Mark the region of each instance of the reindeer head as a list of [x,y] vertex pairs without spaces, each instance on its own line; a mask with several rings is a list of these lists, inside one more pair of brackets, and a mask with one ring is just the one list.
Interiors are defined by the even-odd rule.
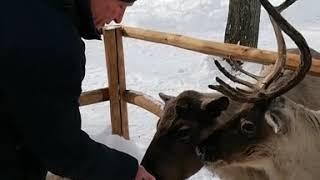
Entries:
[[278,97],[270,101],[263,101],[252,104],[246,104],[242,105],[240,110],[232,116],[230,116],[226,123],[217,128],[213,132],[208,138],[199,145],[199,152],[201,152],[201,159],[216,168],[231,164],[242,164],[250,166],[250,163],[261,162],[271,157],[279,149],[278,145],[283,143],[280,141],[285,141],[289,139],[287,134],[290,134],[291,125],[294,114],[291,108],[294,102],[284,97]]
[[[278,60],[275,65],[273,72],[263,78],[252,76],[258,79],[258,84],[253,84],[244,81],[233,76],[229,73],[216,61],[216,64],[223,73],[232,80],[247,86],[252,90],[234,89],[217,77],[217,82],[221,84],[215,86],[211,85],[210,88],[217,90],[231,99],[215,94],[210,96],[193,91],[186,91],[175,97],[160,94],[161,98],[165,101],[165,108],[162,116],[159,121],[156,133],[143,159],[142,164],[150,172],[155,175],[157,179],[164,180],[179,180],[184,179],[192,175],[200,169],[203,165],[196,151],[197,146],[204,151],[205,157],[214,161],[227,158],[233,156],[239,156],[249,145],[260,142],[266,141],[271,134],[275,132],[285,132],[282,115],[276,116],[270,108],[277,100],[277,98],[300,82],[309,69],[311,64],[311,57],[309,49],[303,37],[290,25],[281,16],[267,0],[260,0],[262,4],[271,16],[275,31],[279,48]],[[300,49],[302,61],[298,69],[289,80],[285,81],[281,77],[286,58],[286,47],[279,27],[293,39]],[[214,142],[212,147],[210,141]],[[212,135],[208,138],[209,133]]]
[[194,174],[203,166],[196,152],[196,148],[204,138],[205,139],[212,130],[210,130],[216,123],[215,118],[220,116],[221,112],[227,108],[229,103],[228,98],[219,96],[210,96],[194,91],[185,91],[176,97],[169,96],[161,93],[160,96],[165,102],[165,106],[163,114],[158,123],[157,127],[157,131],[142,161],[142,165],[150,172],[155,175],[156,179],[161,180],[177,180],[184,179]]

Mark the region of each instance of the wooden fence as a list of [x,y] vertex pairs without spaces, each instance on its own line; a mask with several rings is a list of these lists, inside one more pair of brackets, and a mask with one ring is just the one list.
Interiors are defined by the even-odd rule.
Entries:
[[[106,60],[108,75],[108,79],[109,87],[82,93],[80,101],[82,105],[87,105],[104,101],[110,101],[111,120],[112,128],[112,133],[120,135],[128,139],[129,137],[129,133],[127,109],[127,103],[135,104],[158,116],[160,116],[162,110],[163,104],[151,97],[141,92],[138,92],[126,89],[125,67],[123,43],[123,37],[133,38],[152,42],[165,44],[206,54],[224,57],[233,57],[236,59],[241,59],[249,62],[253,62],[263,64],[273,64],[277,58],[277,52],[262,50],[239,45],[222,43],[198,39],[176,34],[167,33],[142,29],[138,28],[119,26],[110,26],[103,29],[103,37],[105,46]],[[288,54],[287,67],[289,69],[293,69],[297,67],[299,63],[299,56],[294,54]],[[320,60],[313,59],[313,63],[309,73],[315,76],[320,76]]]

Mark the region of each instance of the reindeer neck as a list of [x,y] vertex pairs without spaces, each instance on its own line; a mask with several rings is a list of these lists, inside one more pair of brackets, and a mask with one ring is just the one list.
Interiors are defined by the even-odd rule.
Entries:
[[277,141],[276,147],[272,160],[277,168],[285,178],[289,180],[300,179],[309,179],[311,180],[320,179],[320,140],[320,111],[315,111],[308,109],[301,105],[299,105],[288,99],[286,99],[285,107],[292,115],[290,119],[290,129],[288,134],[282,135]]

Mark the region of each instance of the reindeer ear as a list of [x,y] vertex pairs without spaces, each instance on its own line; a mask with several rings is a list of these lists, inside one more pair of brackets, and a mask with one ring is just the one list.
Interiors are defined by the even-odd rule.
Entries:
[[267,124],[271,126],[275,134],[282,134],[286,133],[287,129],[286,127],[283,119],[281,119],[281,115],[278,113],[270,111],[268,111],[265,113],[265,117]]
[[176,97],[168,95],[167,95],[163,93],[159,93],[159,96],[165,103],[169,100]]
[[217,112],[214,114],[219,114],[223,111],[226,110],[229,105],[229,100],[228,98],[223,96],[224,97],[217,98],[219,99],[212,100],[204,104],[203,107],[206,111],[215,112]]

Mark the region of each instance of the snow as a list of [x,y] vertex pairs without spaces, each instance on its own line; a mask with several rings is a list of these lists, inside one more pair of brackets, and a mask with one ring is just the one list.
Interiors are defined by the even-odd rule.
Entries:
[[[204,92],[211,92],[207,87],[208,84],[214,83],[214,79],[218,72],[208,56],[206,55],[172,47],[133,39],[125,39],[124,44],[126,71],[126,77],[127,89],[141,91],[159,100],[158,93],[161,92],[172,95],[176,95],[184,90],[191,89]],[[130,26],[138,27],[186,35],[198,38],[222,42],[227,18],[228,4],[229,0],[159,0],[155,1],[145,0],[138,0],[135,5],[127,9],[127,12],[122,24]],[[140,160],[145,152],[156,130],[157,116],[133,105],[128,104],[128,109],[130,136],[130,141],[125,140],[118,136],[111,135],[111,128],[109,106],[109,102],[81,107],[82,120],[82,128],[94,139],[107,145],[128,153]],[[319,7],[315,4],[320,4],[318,0],[297,1],[297,2],[284,12],[284,16],[302,33],[311,47],[320,50],[320,14],[317,8],[312,8],[312,6]],[[108,86],[103,43],[100,41],[86,41],[87,50],[86,51],[87,58],[86,75],[83,85],[83,90],[86,91]],[[263,10],[261,21],[259,39],[259,49],[277,50],[275,40],[269,20]],[[203,169],[190,179],[205,180],[218,179],[205,169]],[[259,65],[247,64],[247,68],[258,71]],[[277,0],[273,0],[273,4],[278,4],[283,1]],[[288,47],[293,47],[293,43],[288,41]]]
[[110,134],[111,133],[107,132],[104,131],[103,133],[96,135],[92,135],[91,138],[101,143],[118,150],[119,151],[127,153],[136,158],[139,162],[140,163],[143,157],[143,153],[141,151],[133,141],[130,141],[123,138],[118,135],[110,135],[106,136],[106,134]]

